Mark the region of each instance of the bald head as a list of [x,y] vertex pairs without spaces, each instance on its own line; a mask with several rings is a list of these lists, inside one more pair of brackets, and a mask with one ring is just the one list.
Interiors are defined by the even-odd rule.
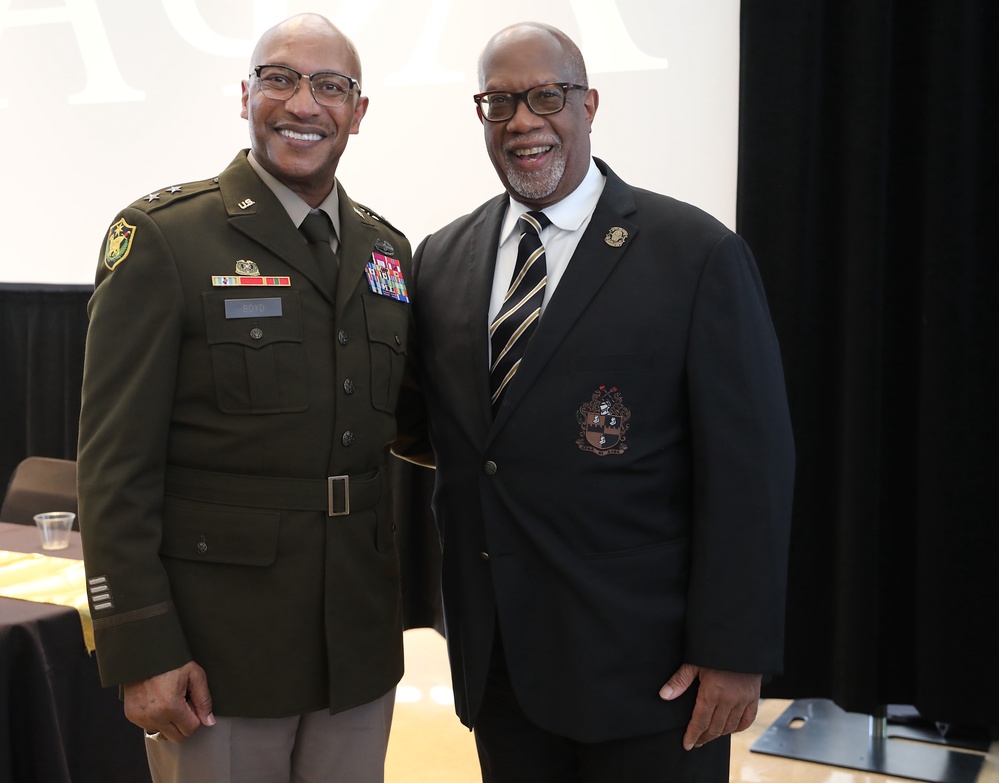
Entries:
[[345,52],[352,65],[345,73],[361,82],[361,65],[359,55],[352,41],[325,17],[314,13],[303,13],[286,19],[263,33],[253,51],[250,64],[251,68],[264,63],[268,53],[276,48],[276,44],[286,41],[294,41],[300,44],[312,43],[325,44]]
[[588,84],[585,64],[578,46],[561,30],[553,26],[537,22],[522,22],[507,27],[495,34],[486,45],[479,59],[479,89],[485,89],[487,64],[489,60],[496,51],[507,46],[523,44],[530,45],[532,41],[548,45],[555,44],[561,51],[564,76],[568,81],[581,84]]

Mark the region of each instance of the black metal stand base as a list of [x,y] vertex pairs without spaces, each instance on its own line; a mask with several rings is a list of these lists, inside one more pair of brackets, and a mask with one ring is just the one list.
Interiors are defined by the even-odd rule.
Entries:
[[794,701],[751,747],[750,751],[933,783],[975,783],[984,762],[983,755],[928,744],[906,738],[888,736],[884,717],[845,712],[828,699],[801,699]]

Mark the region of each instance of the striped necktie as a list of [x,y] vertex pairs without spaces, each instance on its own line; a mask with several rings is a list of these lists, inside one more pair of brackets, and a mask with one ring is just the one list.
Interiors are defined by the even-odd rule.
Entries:
[[540,318],[547,277],[545,250],[539,234],[552,222],[544,213],[531,211],[521,216],[517,225],[522,231],[513,278],[499,312],[489,329],[493,363],[490,370],[493,414],[498,411],[505,390],[518,368],[523,354]]

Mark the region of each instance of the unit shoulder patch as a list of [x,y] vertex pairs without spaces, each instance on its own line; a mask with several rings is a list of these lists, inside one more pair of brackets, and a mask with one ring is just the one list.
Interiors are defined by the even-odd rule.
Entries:
[[105,244],[104,263],[109,270],[114,270],[128,255],[135,239],[136,227],[127,223],[122,217],[110,227],[107,239]]

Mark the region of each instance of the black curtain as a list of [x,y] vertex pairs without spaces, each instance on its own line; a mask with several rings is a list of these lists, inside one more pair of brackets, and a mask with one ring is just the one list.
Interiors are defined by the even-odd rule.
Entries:
[[991,0],[835,0],[743,0],[738,225],[759,260],[784,357],[798,459],[791,555],[785,674],[768,686],[765,696],[830,698],[849,711],[873,713],[880,704],[914,704],[926,718],[953,724],[996,726],[999,695],[994,638],[999,606],[999,521],[994,487],[999,480],[999,361],[999,266],[989,233],[999,214],[995,192],[999,63],[999,4]]
[[0,458],[0,496],[5,492],[10,475],[23,458],[31,455],[76,460],[85,338],[87,327],[86,305],[93,290],[92,286],[63,286],[0,284]]

